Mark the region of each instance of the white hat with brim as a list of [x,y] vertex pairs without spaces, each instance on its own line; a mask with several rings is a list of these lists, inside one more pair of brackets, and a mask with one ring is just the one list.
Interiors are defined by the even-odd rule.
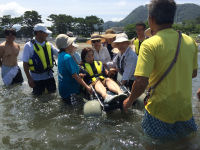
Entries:
[[126,42],[130,42],[127,35],[125,33],[121,33],[116,36],[116,40],[112,42],[112,46],[115,47],[116,47],[116,44],[119,43]]
[[36,24],[33,29],[35,31],[41,31],[47,33],[45,34],[49,34],[53,33],[49,30],[47,28],[44,24],[38,23],[40,24]]
[[93,34],[92,36],[91,34],[91,39],[86,42],[88,44],[92,44],[92,41],[101,40],[101,42],[105,42],[105,40],[101,35],[97,34]]
[[65,34],[59,34],[56,38],[56,45],[58,49],[64,49],[71,45],[71,43],[74,47],[78,47],[78,45],[73,42],[76,40],[76,37],[70,37]]

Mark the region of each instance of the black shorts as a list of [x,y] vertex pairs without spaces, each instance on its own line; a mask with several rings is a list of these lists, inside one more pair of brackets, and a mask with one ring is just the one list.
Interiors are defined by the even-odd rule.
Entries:
[[42,95],[42,94],[45,90],[45,87],[48,91],[48,93],[55,93],[56,91],[56,85],[55,80],[54,78],[50,78],[50,79],[35,81],[34,80],[35,86],[33,89],[33,90],[32,94],[37,96]]
[[24,81],[22,75],[21,70],[22,69],[18,68],[18,73],[17,74],[13,79],[12,83],[10,84],[14,84],[21,83]]

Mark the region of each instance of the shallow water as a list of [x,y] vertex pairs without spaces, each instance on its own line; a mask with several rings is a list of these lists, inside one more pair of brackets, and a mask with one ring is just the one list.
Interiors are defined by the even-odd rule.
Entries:
[[[140,126],[143,115],[143,110],[135,110],[133,109],[128,112],[128,116],[120,113],[120,111],[110,115],[103,115],[99,118],[85,118],[81,108],[71,108],[62,103],[58,94],[47,95],[37,98],[31,96],[31,90],[28,85],[26,78],[23,85],[18,85],[7,88],[3,85],[2,81],[0,81],[0,149],[11,149],[28,150],[32,149],[36,150],[57,149],[61,150],[68,149],[72,150],[75,149],[94,150],[92,149],[101,150],[117,150],[126,149],[145,150],[145,143],[151,143],[154,145],[154,149],[158,149],[155,141],[152,141],[146,137],[144,135]],[[185,149],[196,150],[200,149],[200,131],[198,131],[197,136],[186,142],[185,141],[178,144],[172,143],[166,145],[161,149],[180,150]],[[193,80],[193,105],[194,115],[197,123],[200,127],[200,104],[196,97],[196,92],[200,84],[200,67],[197,73],[199,73],[198,77]],[[54,76],[57,78],[56,67]],[[18,64],[22,67],[22,61]]]

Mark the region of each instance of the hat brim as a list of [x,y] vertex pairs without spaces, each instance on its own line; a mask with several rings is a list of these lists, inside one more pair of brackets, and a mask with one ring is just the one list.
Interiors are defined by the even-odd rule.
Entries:
[[[76,40],[76,37],[68,37],[69,44],[67,45],[70,46],[72,44],[75,48],[74,44],[75,45],[74,41]],[[76,43],[76,45],[77,45],[77,44]]]
[[101,36],[106,39],[111,39],[116,37],[116,34],[105,34]]
[[149,27],[146,31],[145,29],[145,36],[147,37],[151,37],[152,36],[151,31],[151,29]]
[[43,31],[48,34],[52,34],[52,31],[51,31],[47,29],[48,30]]
[[79,47],[79,45],[73,42],[72,45],[73,46],[77,48]]
[[105,39],[103,38],[94,38],[89,40],[85,43],[90,44],[92,44],[92,41],[99,40],[101,40],[101,43],[105,42]]
[[120,38],[119,38],[112,42],[112,46],[115,47],[116,47],[116,45],[117,43],[130,42],[129,40],[123,37],[122,37]]

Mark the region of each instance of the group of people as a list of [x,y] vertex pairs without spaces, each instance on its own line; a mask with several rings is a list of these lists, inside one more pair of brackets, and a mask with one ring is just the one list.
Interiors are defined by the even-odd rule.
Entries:
[[[146,100],[145,113],[142,124],[142,127],[145,133],[154,138],[167,138],[185,136],[197,130],[197,126],[192,115],[192,104],[191,100],[192,94],[192,78],[197,76],[198,63],[197,46],[194,40],[188,36],[177,32],[172,27],[176,10],[176,3],[172,0],[152,0],[149,6],[149,15],[148,19],[150,28],[145,32],[146,25],[139,22],[136,26],[137,37],[130,41],[125,33],[115,34],[113,30],[108,29],[104,35],[93,34],[88,42],[92,46],[84,48],[81,53],[81,62],[77,54],[76,50],[78,46],[75,42],[76,38],[65,34],[61,34],[56,37],[56,48],[50,43],[46,41],[47,36],[51,33],[43,24],[37,24],[34,28],[34,32],[35,38],[25,44],[22,58],[23,62],[24,71],[28,80],[28,84],[33,90],[33,95],[41,95],[46,89],[50,93],[56,92],[56,86],[53,74],[53,68],[55,64],[54,55],[58,56],[58,85],[59,93],[63,100],[70,104],[76,103],[76,97],[80,94],[81,86],[91,95],[93,92],[92,87],[103,97],[105,102],[117,96],[122,96],[127,97],[123,102],[123,108],[125,112],[144,91],[149,88],[149,95]],[[15,30],[11,29],[5,30],[6,41],[0,45],[0,59],[3,82],[7,85],[24,82],[21,71],[17,64],[17,58],[20,48],[18,44],[14,42],[16,34]],[[125,95],[116,82],[116,73],[120,73],[122,76],[120,83],[128,87],[131,91],[130,97]],[[107,89],[116,94],[109,96]],[[200,100],[200,88],[197,94]]]

